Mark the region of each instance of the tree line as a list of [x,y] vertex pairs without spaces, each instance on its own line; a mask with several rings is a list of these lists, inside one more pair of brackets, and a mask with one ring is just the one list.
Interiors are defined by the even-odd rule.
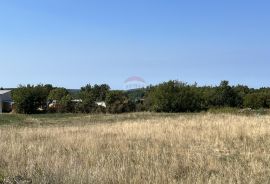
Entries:
[[[191,85],[180,81],[173,80],[153,86],[149,86],[145,88],[127,91],[117,90],[111,90],[109,85],[105,84],[97,85],[87,85],[83,87],[77,92],[73,92],[64,88],[54,87],[50,84],[42,85],[32,85],[20,86],[12,91],[12,96],[15,103],[14,108],[17,113],[31,114],[38,113],[118,113],[143,111],[166,112],[195,112],[206,111],[212,108],[234,107],[235,108],[248,108],[257,109],[270,107],[270,88],[264,88],[256,89],[243,85],[231,86],[228,81],[221,81],[220,85],[216,86],[198,86],[194,84]],[[98,102],[102,102],[103,106]]]

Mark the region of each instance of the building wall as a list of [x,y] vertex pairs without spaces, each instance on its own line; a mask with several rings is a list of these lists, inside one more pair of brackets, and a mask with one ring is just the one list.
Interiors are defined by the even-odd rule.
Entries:
[[2,108],[3,102],[2,104],[1,94],[0,97],[0,113],[2,113]]
[[12,99],[11,96],[11,92],[6,92],[8,93],[0,94],[0,99],[2,99],[2,101],[10,101],[11,103]]
[[5,92],[7,93],[0,94],[0,113],[4,112],[8,112],[12,111],[12,106],[11,104],[12,100],[11,96],[11,92]]

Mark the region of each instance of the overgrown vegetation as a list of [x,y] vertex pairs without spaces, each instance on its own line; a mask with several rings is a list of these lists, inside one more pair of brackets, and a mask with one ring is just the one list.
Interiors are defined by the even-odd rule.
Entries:
[[127,91],[118,91],[110,90],[109,86],[105,84],[92,86],[89,84],[84,87],[77,93],[71,92],[66,89],[53,87],[52,85],[20,86],[12,92],[15,103],[15,108],[18,113],[22,113],[29,114],[51,112],[70,113],[113,113],[136,112],[143,111],[166,112],[197,112],[215,108],[244,108],[261,109],[270,107],[270,88],[253,89],[243,85],[231,86],[228,81],[221,81],[220,86],[203,86],[191,85],[177,81],[170,81],[154,86],[150,86],[146,88]]
[[[270,173],[269,174],[270,150],[269,142],[270,122],[269,115],[263,116],[247,116],[227,114],[197,113],[126,113],[121,115],[109,114],[104,115],[98,114],[48,114],[28,115],[12,114],[1,115],[0,118],[11,119],[14,123],[0,126],[0,183],[25,183],[54,184],[93,183],[196,183],[200,184],[207,183],[222,183],[226,184],[239,183],[269,183]],[[13,126],[17,124],[21,126]]]

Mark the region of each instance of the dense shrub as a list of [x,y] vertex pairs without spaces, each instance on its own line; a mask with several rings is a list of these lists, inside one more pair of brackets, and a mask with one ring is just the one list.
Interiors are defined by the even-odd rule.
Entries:
[[258,109],[263,108],[269,108],[270,106],[270,94],[266,93],[259,92],[257,93],[252,93],[245,96],[244,101],[244,106],[248,108]]
[[69,93],[67,89],[63,88],[54,88],[56,89],[52,89],[49,94],[48,96],[48,100],[54,100],[59,101],[64,97],[66,97]]
[[202,102],[200,97],[196,90],[195,86],[190,86],[184,83],[183,83],[176,81],[170,81],[165,83],[164,83],[157,86],[153,88],[150,92],[148,97],[148,101],[150,101],[150,106],[151,110],[158,112],[192,112],[197,111],[201,109],[201,104]]
[[62,97],[59,103],[59,112],[66,113],[75,112],[75,107],[73,102],[72,101],[72,97],[69,95],[65,95],[67,96]]
[[[24,86],[20,86],[12,91],[13,100],[15,101],[16,112],[28,114],[44,112],[70,112],[93,113],[118,113],[140,111],[171,112],[188,112],[205,111],[211,109],[222,109],[221,112],[225,109],[246,108],[258,109],[270,107],[270,88],[253,89],[243,85],[231,86],[228,81],[221,81],[220,85],[216,86],[205,86],[189,85],[185,83],[177,81],[169,81],[158,85],[145,88],[126,91],[118,91],[110,90],[109,86],[105,84],[99,85],[87,85],[78,90],[72,90],[73,92],[64,88],[54,88],[51,84],[34,86],[30,85]],[[96,105],[105,102],[107,107]]]
[[95,112],[94,111],[95,107],[96,107],[95,103],[95,99],[93,94],[89,91],[84,90],[86,91],[81,91],[79,96],[82,101],[83,102],[78,103],[78,108],[77,108],[80,112],[85,113]]
[[135,104],[131,101],[130,101],[125,93],[121,91],[112,91],[110,92],[109,92],[106,98],[107,112],[110,113],[117,113],[130,112],[135,110]]
[[109,92],[110,88],[108,85],[104,84],[100,85],[96,85],[92,86],[89,84],[88,84],[84,87],[82,87],[80,93],[79,92],[79,97],[82,101],[81,103],[77,104],[77,108],[76,106],[77,111],[84,113],[93,113],[98,112],[98,113],[106,111],[104,109],[104,107],[97,106],[96,102],[105,101],[106,97]]
[[216,90],[215,94],[213,98],[213,104],[214,106],[223,107],[234,107],[241,106],[242,102],[241,98],[233,88],[233,87],[230,86],[228,81],[223,81],[219,84],[221,85],[217,87]]
[[37,113],[41,112],[46,110],[47,104],[47,98],[50,91],[46,86],[40,85],[34,86],[29,85],[25,86],[20,86],[16,89],[12,91],[12,97],[15,102],[15,108],[18,113],[30,114]]

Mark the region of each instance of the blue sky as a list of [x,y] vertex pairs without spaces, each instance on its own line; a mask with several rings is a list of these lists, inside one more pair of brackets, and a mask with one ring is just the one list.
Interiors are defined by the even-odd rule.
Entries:
[[176,79],[192,83],[196,82],[200,85],[215,85],[224,79],[229,80],[233,84],[241,83],[253,87],[270,86],[270,10],[270,1],[264,0],[164,0],[50,0],[43,1],[28,0],[0,0],[0,63],[1,73],[0,86],[7,87],[15,87],[19,84],[29,84],[48,83],[69,88],[78,88],[88,83],[94,84],[107,83],[114,89],[122,89],[126,78],[133,76],[142,77],[149,84],[155,84],[172,79]]

